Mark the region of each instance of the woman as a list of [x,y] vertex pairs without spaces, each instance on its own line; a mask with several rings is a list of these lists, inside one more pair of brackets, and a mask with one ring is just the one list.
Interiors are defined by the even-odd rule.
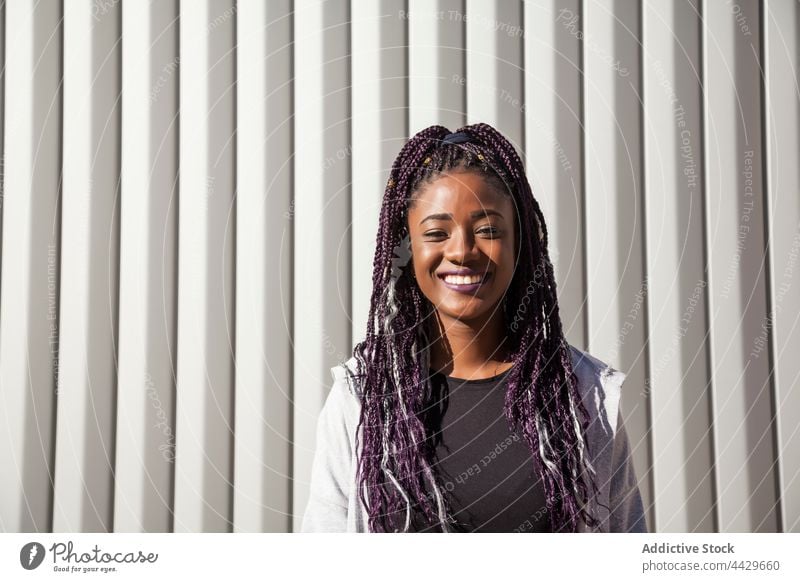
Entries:
[[645,517],[618,405],[623,374],[568,344],[563,335],[544,219],[514,147],[493,127],[479,122],[453,133],[441,126],[430,126],[409,139],[393,164],[382,204],[374,261],[373,287],[366,339],[354,348],[353,358],[331,369],[334,383],[319,418],[310,497],[303,521],[302,531],[553,531],[646,531]]

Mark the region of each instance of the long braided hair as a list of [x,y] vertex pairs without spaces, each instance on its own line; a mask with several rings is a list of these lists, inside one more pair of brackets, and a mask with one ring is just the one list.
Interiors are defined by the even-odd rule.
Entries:
[[348,372],[352,384],[358,386],[361,408],[357,437],[357,480],[360,500],[367,510],[370,532],[410,531],[412,515],[445,532],[454,530],[450,506],[433,460],[434,449],[422,419],[431,394],[429,371],[430,322],[434,308],[418,287],[409,263],[398,269],[397,250],[408,249],[407,211],[420,187],[447,172],[476,171],[511,197],[517,213],[516,227],[517,265],[505,298],[505,306],[530,305],[531,309],[518,309],[511,323],[505,309],[513,366],[509,373],[504,412],[511,430],[520,429],[545,490],[546,504],[552,531],[576,532],[581,520],[593,528],[599,521],[588,509],[597,492],[585,437],[589,417],[579,394],[559,316],[554,275],[547,248],[548,235],[543,215],[532,193],[524,167],[513,146],[495,129],[484,122],[459,128],[469,139],[461,144],[443,140],[451,131],[440,125],[430,126],[411,137],[400,151],[392,166],[382,204],[373,265],[373,286],[366,338],[355,346],[356,373]]

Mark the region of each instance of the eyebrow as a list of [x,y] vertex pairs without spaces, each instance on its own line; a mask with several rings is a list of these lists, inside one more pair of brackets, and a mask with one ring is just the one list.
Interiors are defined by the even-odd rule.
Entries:
[[[470,218],[474,219],[485,216],[494,215],[503,218],[502,213],[493,209],[483,209],[475,211],[470,214]],[[420,225],[429,220],[448,220],[452,219],[452,213],[441,213],[429,215],[419,223]]]

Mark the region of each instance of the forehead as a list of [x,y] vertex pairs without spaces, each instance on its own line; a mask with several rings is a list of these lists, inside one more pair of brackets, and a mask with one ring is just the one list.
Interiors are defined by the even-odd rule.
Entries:
[[415,192],[409,213],[430,212],[448,212],[454,214],[484,208],[492,208],[500,210],[509,210],[512,204],[510,196],[497,190],[496,186],[479,173],[475,172],[458,172],[445,174],[426,184]]

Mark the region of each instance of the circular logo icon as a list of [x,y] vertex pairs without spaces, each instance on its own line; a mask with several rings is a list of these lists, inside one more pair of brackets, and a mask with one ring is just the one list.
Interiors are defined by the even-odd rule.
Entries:
[[44,559],[45,555],[45,549],[43,545],[37,542],[29,542],[23,546],[20,552],[20,562],[23,568],[27,570],[32,570],[38,567]]

